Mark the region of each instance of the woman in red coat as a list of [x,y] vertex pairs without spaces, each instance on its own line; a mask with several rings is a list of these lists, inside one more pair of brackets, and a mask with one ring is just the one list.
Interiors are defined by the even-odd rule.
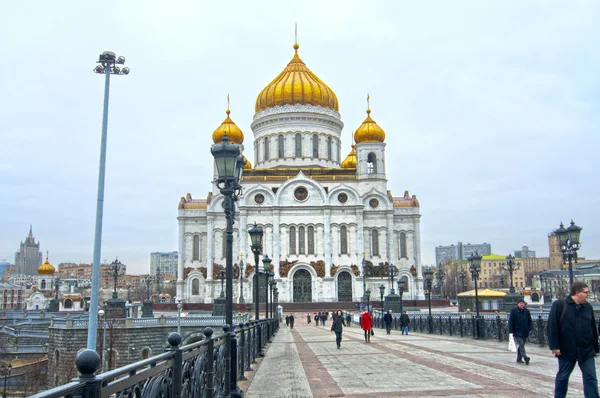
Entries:
[[360,322],[361,326],[364,331],[365,342],[370,343],[371,332],[372,326],[372,318],[370,314],[366,308],[363,313],[361,315]]

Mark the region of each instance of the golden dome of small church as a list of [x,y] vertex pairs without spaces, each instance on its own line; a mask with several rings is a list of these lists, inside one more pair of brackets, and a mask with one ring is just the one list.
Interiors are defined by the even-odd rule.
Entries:
[[[419,202],[405,190],[403,196],[394,197],[388,188],[386,169],[393,167],[395,173],[403,173],[401,154],[395,152],[393,165],[388,164],[384,130],[371,117],[370,97],[367,101],[367,118],[350,133],[345,133],[338,98],[333,89],[314,73],[300,57],[297,39],[292,57],[282,71],[257,94],[251,126],[239,128],[231,118],[228,102],[225,120],[213,131],[213,144],[221,143],[225,135],[242,150],[245,157],[253,156],[252,166],[247,162],[241,181],[243,195],[237,200],[234,230],[233,257],[241,260],[234,265],[233,274],[242,283],[234,285],[234,303],[251,302],[253,296],[254,256],[250,249],[249,229],[255,222],[264,229],[262,253],[272,259],[271,270],[278,289],[280,303],[361,301],[363,296],[362,261],[367,261],[372,271],[365,281],[367,289],[379,292],[379,285],[388,280],[390,264],[396,269],[398,277],[405,280],[404,298],[423,299],[421,263]],[[195,199],[189,193],[178,201],[178,231],[179,253],[177,297],[183,297],[186,302],[210,303],[221,294],[219,273],[226,265],[226,220],[223,214],[224,197],[214,182],[207,195]],[[386,294],[394,287],[386,285]],[[242,131],[251,131],[246,137]]]

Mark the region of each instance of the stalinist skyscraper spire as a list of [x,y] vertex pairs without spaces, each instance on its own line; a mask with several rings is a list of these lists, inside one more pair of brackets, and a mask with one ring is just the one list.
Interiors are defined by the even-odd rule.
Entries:
[[42,254],[40,251],[40,243],[35,241],[32,231],[32,225],[30,225],[30,230],[25,242],[21,242],[19,251],[15,253],[15,265],[19,274],[36,275],[38,267],[42,262]]

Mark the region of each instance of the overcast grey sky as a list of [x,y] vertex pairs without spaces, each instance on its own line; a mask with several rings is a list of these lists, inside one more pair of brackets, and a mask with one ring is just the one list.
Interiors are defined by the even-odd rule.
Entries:
[[416,194],[421,204],[423,263],[434,263],[434,246],[462,242],[490,242],[495,253],[506,254],[526,243],[541,256],[548,254],[547,233],[572,217],[583,228],[581,256],[600,258],[599,165],[599,80],[600,4],[596,1],[452,1],[353,1],[251,2],[147,1],[98,2],[64,1],[1,2],[0,8],[0,34],[4,56],[0,76],[0,257],[14,262],[14,254],[32,223],[35,236],[51,254],[51,262],[91,262],[92,255],[104,78],[91,72],[99,53],[108,49],[126,57],[132,74],[111,79],[111,88],[102,258],[112,260],[117,256],[134,273],[148,272],[150,251],[177,251],[177,206],[180,196],[206,197],[212,173],[211,134],[225,117],[226,95],[230,93],[232,118],[245,133],[246,157],[253,160],[251,123],[256,96],[285,66],[293,55],[294,23],[298,23],[300,55],[308,66],[337,93],[344,126],[343,136],[344,154],[350,150],[351,135],[365,117],[366,93],[370,92],[372,116],[386,132],[388,184],[394,195]]

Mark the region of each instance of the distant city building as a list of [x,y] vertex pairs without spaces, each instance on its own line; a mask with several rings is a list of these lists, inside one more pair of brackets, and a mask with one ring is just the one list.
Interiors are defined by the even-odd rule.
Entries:
[[531,251],[527,245],[523,245],[521,250],[516,250],[514,251],[514,255],[515,257],[523,259],[528,258],[535,258],[536,256],[536,252],[532,250]]
[[150,269],[151,275],[157,275],[156,269],[160,266],[160,274],[166,274],[176,276],[177,274],[178,258],[178,254],[177,250],[172,252],[151,252],[151,260]]
[[7,309],[20,309],[24,308],[25,302],[25,288],[21,285],[9,283],[0,283],[0,297],[3,297],[3,300],[0,300],[0,309],[4,310]]
[[548,235],[549,256],[550,260],[550,269],[563,269],[563,254],[559,245],[558,238],[553,232]]
[[5,268],[7,268],[11,266],[11,265],[8,261],[4,260],[0,260],[0,274],[1,276],[4,272]]
[[[479,283],[481,288],[509,288],[511,282],[509,272],[503,268],[506,263],[506,256],[494,254],[482,256],[481,268],[479,276]],[[520,258],[516,258],[514,261],[513,280],[513,285],[517,291],[521,291],[526,285],[526,281],[524,267]]]
[[20,247],[19,251],[15,253],[15,264],[17,268],[17,273],[27,275],[37,275],[37,269],[42,263],[42,254],[40,251],[40,244],[38,240],[37,244],[34,237],[32,234],[32,227],[30,224],[30,231],[25,241],[20,243]]
[[444,246],[440,245],[435,248],[436,264],[447,263],[453,261],[462,261],[476,253],[483,256],[491,254],[491,244],[487,243],[475,244],[458,242],[457,245]]
[[[57,272],[62,279],[70,278],[74,277],[83,280],[92,280],[92,264],[59,263]],[[107,288],[112,288],[114,284],[113,270],[111,264],[100,264],[100,287]],[[126,273],[127,266],[125,264],[121,264],[117,285],[118,288],[125,288],[126,284],[123,277]]]

